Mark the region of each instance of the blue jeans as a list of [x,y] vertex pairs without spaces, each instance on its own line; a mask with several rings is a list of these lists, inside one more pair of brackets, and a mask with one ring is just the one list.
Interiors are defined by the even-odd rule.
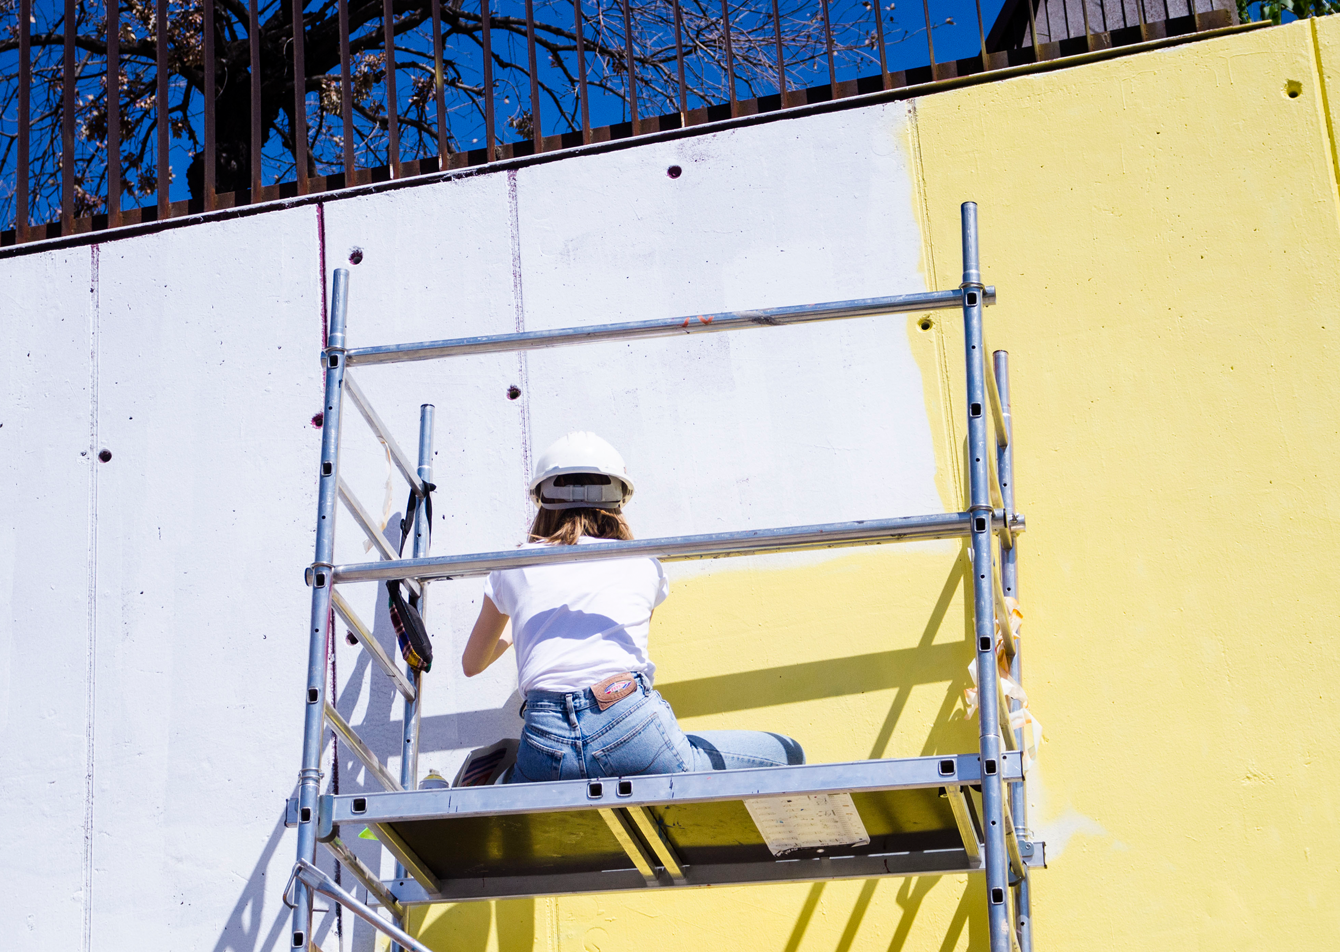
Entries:
[[601,711],[589,690],[567,694],[531,692],[527,695],[525,721],[516,762],[506,783],[531,782],[803,764],[806,760],[801,746],[788,736],[758,731],[708,731],[693,735],[682,732],[668,703],[643,683],[639,690]]

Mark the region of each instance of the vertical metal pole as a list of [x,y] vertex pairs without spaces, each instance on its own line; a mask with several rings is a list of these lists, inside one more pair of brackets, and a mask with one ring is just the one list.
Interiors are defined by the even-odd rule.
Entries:
[[155,117],[157,136],[157,161],[156,166],[157,188],[157,221],[164,221],[169,215],[169,193],[171,174],[169,151],[170,118],[168,44],[168,0],[157,0],[155,19],[156,40],[155,45],[156,94]]
[[263,136],[262,131],[262,82],[260,29],[258,9],[258,0],[249,0],[248,23],[251,104],[250,127],[250,163],[251,179],[250,202],[255,203],[261,201],[263,168],[262,161]]
[[[573,0],[575,24],[576,46],[578,62],[578,78],[581,113],[582,144],[591,144],[591,133],[584,49],[584,37],[583,16],[581,6],[582,0]],[[681,91],[683,86],[681,69]]]
[[72,234],[74,225],[75,159],[74,151],[75,97],[76,75],[75,42],[77,31],[77,8],[75,0],[64,0],[64,19],[61,129],[62,183],[61,228],[62,234]]
[[[338,0],[338,20],[340,39],[341,109],[343,144],[343,167],[346,187],[355,184],[355,169],[356,165],[354,147],[353,105],[351,79],[350,27],[348,5],[348,0]],[[437,76],[440,81],[441,71],[439,61]]]
[[877,42],[882,80],[882,89],[891,89],[891,77],[887,66],[886,45],[884,33],[882,11],[882,0],[875,0],[872,4],[875,16]]
[[1011,952],[1010,926],[1006,893],[1009,888],[1001,774],[1001,741],[998,704],[998,675],[996,659],[993,572],[992,508],[990,492],[987,427],[989,418],[986,389],[982,319],[984,287],[979,269],[977,207],[972,201],[962,205],[962,228],[965,347],[968,409],[968,440],[974,616],[979,698],[979,736],[982,765],[982,795],[990,952]]
[[296,181],[299,195],[306,194],[308,190],[308,153],[306,109],[305,42],[304,0],[293,0],[292,6],[293,28],[294,106],[292,133]]
[[738,114],[736,87],[734,71],[732,35],[728,6],[728,0],[722,0],[722,20],[724,35],[726,62],[726,79],[729,93],[730,113],[733,118]]
[[[495,161],[495,133],[493,69],[491,41],[491,12],[489,0],[481,0],[481,23],[482,27],[484,112],[486,129],[486,162]],[[389,7],[391,0],[385,0]]]
[[927,36],[929,60],[931,72],[932,80],[937,79],[936,63],[933,44],[932,29],[932,23],[929,12],[929,0],[923,0],[923,7]]
[[110,0],[107,4],[107,80],[108,137],[107,156],[108,180],[108,227],[113,228],[121,225],[121,194],[122,190],[121,173],[119,29],[119,13],[118,0]]
[[445,169],[448,161],[448,152],[444,89],[443,41],[442,33],[441,0],[432,0],[431,7],[433,46],[434,50],[434,82],[439,162],[439,170]]
[[[780,99],[779,108],[786,108],[786,84],[780,13],[778,0],[773,0],[774,37],[776,48],[777,82]],[[880,49],[882,65],[884,51],[881,31],[880,36],[881,40]],[[879,10],[876,2],[877,24]]]
[[[414,687],[414,698],[404,702],[401,770],[400,781],[404,790],[416,790],[418,777],[419,731],[421,718],[422,676],[418,670],[407,666],[407,675]],[[424,404],[421,409],[417,474],[425,485],[432,483],[434,405]],[[420,558],[430,556],[431,529],[425,500],[417,509],[413,529],[413,558]],[[420,597],[417,608],[421,615],[426,617],[428,582],[420,580]],[[402,864],[396,863],[396,879],[402,878],[407,874]],[[392,952],[402,952],[402,947],[394,941],[391,946]]]
[[626,89],[629,102],[632,135],[639,134],[639,117],[636,80],[632,22],[628,0],[623,0],[623,7],[625,34],[625,49]]
[[31,62],[30,36],[31,32],[31,0],[19,0],[19,76],[16,175],[16,202],[15,219],[16,241],[20,243],[27,240],[30,220],[29,193],[29,151],[31,120],[30,112]]
[[396,88],[394,37],[395,38],[393,0],[383,0],[383,31],[385,60],[384,85],[386,98],[388,141],[388,170],[391,178],[399,178],[400,152],[399,148],[398,103]]
[[678,101],[681,120],[681,127],[687,126],[687,106],[683,54],[683,32],[682,13],[679,0],[673,0],[673,6],[675,25],[676,59],[678,86]]
[[526,17],[528,62],[530,77],[530,88],[532,141],[534,153],[538,155],[543,151],[543,143],[536,43],[533,10],[533,0],[526,0]]
[[[203,0],[203,72],[204,148],[203,171],[203,206],[206,211],[214,210],[217,184],[216,171],[217,146],[216,141],[216,68],[217,64],[215,52],[215,0]],[[108,0],[111,4],[117,0]]]
[[828,0],[821,0],[821,4],[824,24],[827,59],[829,71],[830,85],[830,95],[833,99],[837,98],[835,64],[833,46],[833,35],[831,26],[829,6]]
[[[1004,422],[1006,443],[997,446],[997,464],[1002,497],[1007,519],[1016,511],[1013,475],[1013,438],[1008,353],[1002,350],[993,353],[993,362]],[[1021,952],[1031,952],[1031,919],[1030,880],[1027,875],[1015,886],[1015,924]],[[1010,547],[1002,550],[1000,568],[1003,594],[1018,600],[1017,552],[1020,536],[1016,534]],[[1028,840],[1026,782],[1011,783],[1010,796],[1011,812],[1016,834],[1021,841]],[[1017,646],[1012,662],[1011,677],[1022,686],[1022,648]],[[1016,746],[1022,750],[1024,741],[1022,729],[1015,732]],[[1018,710],[1019,702],[1011,701],[1011,710]]]
[[[324,706],[328,616],[331,604],[333,550],[338,481],[339,442],[345,346],[345,322],[347,306],[348,269],[336,269],[333,280],[327,343],[323,356],[325,371],[325,398],[319,480],[317,532],[314,559],[309,580],[312,592],[309,638],[308,670],[306,678],[303,753],[298,792],[299,812],[297,860],[315,862],[316,836],[321,756],[324,743]],[[295,905],[292,922],[291,948],[307,952],[311,936],[313,893],[300,879],[295,885]]]

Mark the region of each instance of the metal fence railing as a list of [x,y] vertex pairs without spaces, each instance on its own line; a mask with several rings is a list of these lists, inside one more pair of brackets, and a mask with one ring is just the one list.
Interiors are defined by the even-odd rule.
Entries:
[[1225,27],[1237,18],[1217,0],[1155,0],[928,0],[899,6],[887,0],[118,0],[0,0],[0,224],[2,245],[167,219],[176,216],[483,163],[938,80],[1162,36]]

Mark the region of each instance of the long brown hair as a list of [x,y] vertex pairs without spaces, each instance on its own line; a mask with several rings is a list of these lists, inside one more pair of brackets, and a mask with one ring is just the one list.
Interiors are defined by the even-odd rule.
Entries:
[[539,509],[530,530],[530,541],[569,545],[576,544],[581,536],[613,540],[631,541],[634,537],[628,524],[621,512],[590,508],[574,508],[561,510]]

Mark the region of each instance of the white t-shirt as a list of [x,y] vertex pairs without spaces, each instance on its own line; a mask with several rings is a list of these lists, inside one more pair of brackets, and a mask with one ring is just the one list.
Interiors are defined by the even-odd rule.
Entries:
[[[610,676],[624,672],[642,673],[650,682],[656,669],[647,654],[650,614],[668,595],[668,582],[660,562],[652,557],[557,564],[492,571],[483,589],[501,613],[510,616],[521,693],[537,690],[564,693],[579,691]],[[578,544],[606,541],[583,536]],[[534,543],[522,547],[531,548],[548,543]]]

